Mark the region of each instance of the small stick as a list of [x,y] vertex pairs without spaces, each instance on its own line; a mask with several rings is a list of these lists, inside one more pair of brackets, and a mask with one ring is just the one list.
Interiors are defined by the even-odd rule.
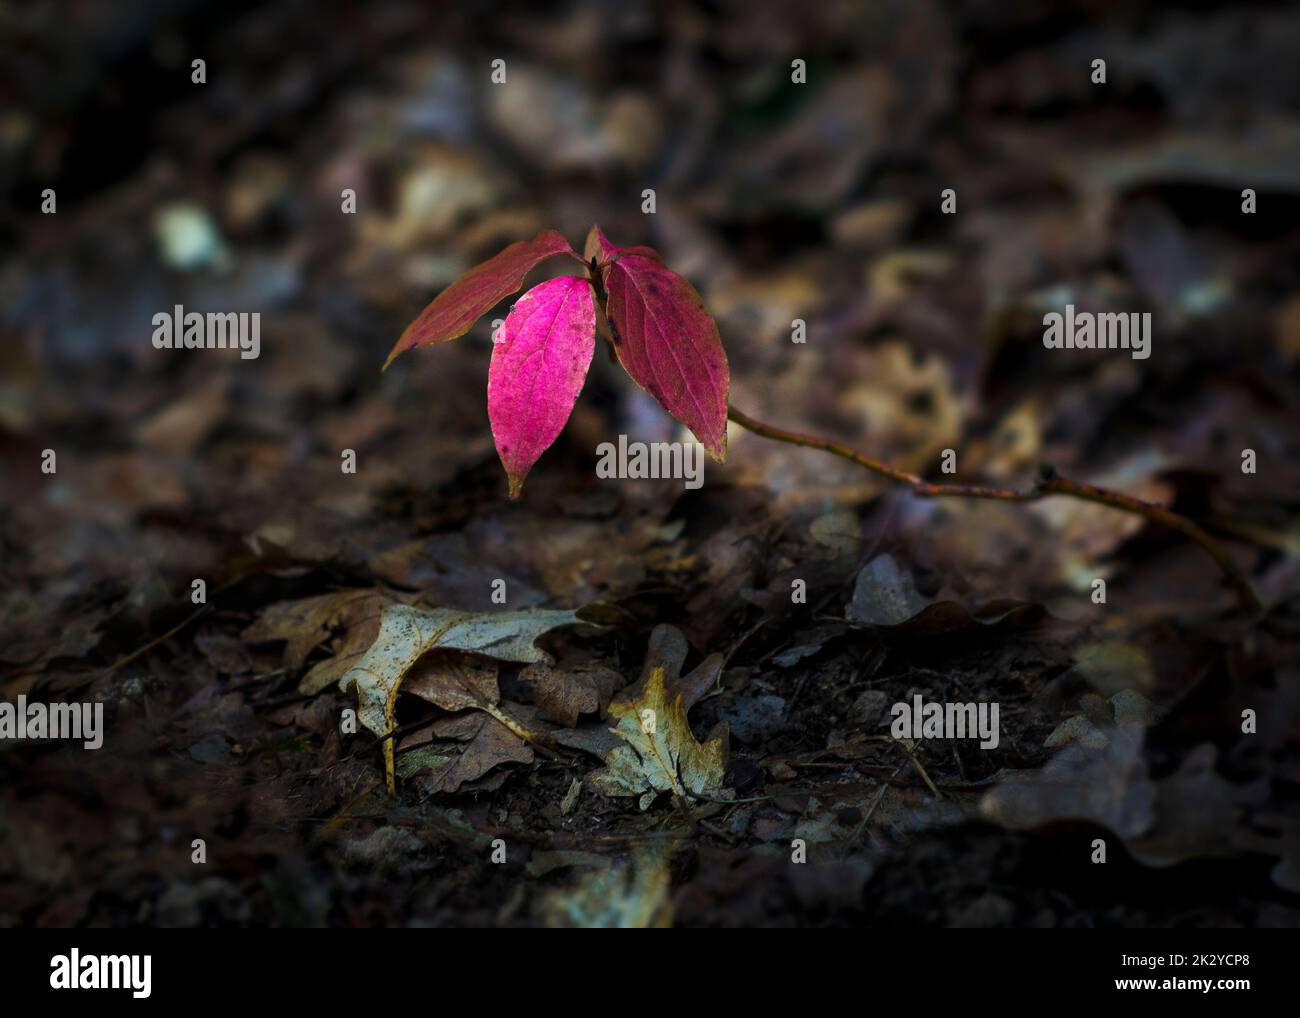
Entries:
[[901,739],[892,740],[903,749],[913,766],[932,793],[936,798],[943,799],[942,794],[931,779],[920,761],[906,741]]

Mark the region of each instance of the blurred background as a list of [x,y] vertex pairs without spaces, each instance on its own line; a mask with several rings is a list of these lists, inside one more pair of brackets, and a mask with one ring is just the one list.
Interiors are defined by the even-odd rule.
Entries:
[[[0,871],[23,884],[0,903],[8,922],[378,921],[391,908],[312,900],[301,873],[280,873],[293,907],[245,896],[272,850],[243,847],[250,861],[215,891],[172,891],[167,867],[125,869],[106,845],[157,844],[158,790],[138,780],[157,757],[226,766],[267,722],[219,677],[262,671],[238,634],[266,602],[343,586],[375,583],[462,608],[489,608],[490,578],[508,577],[514,607],[617,601],[643,624],[676,622],[698,653],[723,649],[786,698],[798,679],[762,671],[782,647],[822,648],[826,618],[843,619],[852,573],[796,625],[772,608],[794,567],[890,549],[910,565],[922,594],[977,606],[1011,598],[1091,626],[1091,646],[1136,648],[1150,700],[1175,702],[1199,681],[1217,682],[1184,749],[1241,705],[1242,682],[1259,680],[1283,705],[1276,745],[1238,765],[1286,784],[1269,811],[1267,862],[1246,921],[1294,923],[1297,878],[1294,642],[1245,644],[1231,593],[1199,549],[1123,514],[1062,500],[1030,507],[916,502],[837,459],[732,430],[729,463],[706,466],[706,485],[596,481],[594,446],[621,433],[646,441],[681,437],[675,424],[599,350],[570,424],[510,505],[485,414],[491,313],[464,339],[380,365],[403,328],[443,286],[508,243],[557,227],[577,248],[594,222],[618,245],[650,244],[695,285],[716,317],[731,364],[733,404],[775,425],[827,435],[934,478],[944,449],[957,451],[958,479],[1026,483],[1040,464],[1179,508],[1212,529],[1284,617],[1300,592],[1300,377],[1300,7],[1283,3],[936,2],[196,3],[43,2],[0,6],[0,690],[105,697],[141,723],[140,759],[113,773],[136,804],[90,809],[104,861],[95,870],[64,836],[71,807],[28,773],[27,814],[0,817]],[[152,316],[180,304],[187,310],[261,312],[261,356],[154,350]],[[1043,349],[1042,314],[1064,307],[1153,314],[1153,354]],[[916,907],[933,922],[1029,921],[1051,902],[997,904],[957,892],[937,902],[869,905],[878,920]],[[192,577],[232,595],[169,650],[110,666],[187,620]],[[1028,696],[1079,659],[1077,648],[980,667],[1024,679]],[[437,921],[488,921],[502,904],[452,896],[422,902]],[[749,921],[716,891],[682,908],[698,922]],[[819,917],[862,919],[862,904],[812,892]],[[818,741],[850,717],[827,688]],[[246,833],[258,808],[239,798],[221,822]],[[1268,876],[1290,844],[1284,903]],[[1111,613],[1088,600],[1096,577],[1110,582]],[[160,732],[183,705],[194,730]],[[1229,796],[1229,827],[1244,825],[1245,805]],[[341,450],[356,450],[358,474],[340,472]],[[1181,750],[1153,761],[1156,774],[1178,767]],[[44,449],[57,451],[57,475],[41,474]],[[956,190],[956,215],[940,212],[943,189]],[[807,322],[807,344],[791,343],[792,320]],[[341,212],[342,189],[356,191],[356,215]],[[1245,448],[1259,456],[1255,475],[1240,470]],[[63,782],[89,781],[68,761]]]

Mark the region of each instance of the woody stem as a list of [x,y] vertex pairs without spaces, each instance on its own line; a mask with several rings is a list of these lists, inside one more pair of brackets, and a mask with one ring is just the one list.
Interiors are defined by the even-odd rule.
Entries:
[[1212,558],[1236,593],[1244,609],[1251,615],[1261,612],[1262,604],[1246,576],[1232,561],[1221,544],[1193,521],[1168,509],[1131,496],[1062,476],[1052,467],[1043,467],[1033,486],[1021,489],[959,484],[937,484],[864,454],[836,440],[784,430],[754,419],[733,406],[728,406],[728,417],[738,425],[764,438],[828,452],[909,488],[920,497],[963,497],[1016,502],[1029,502],[1058,495],[1089,501],[1140,516],[1153,523],[1177,531],[1196,543]]

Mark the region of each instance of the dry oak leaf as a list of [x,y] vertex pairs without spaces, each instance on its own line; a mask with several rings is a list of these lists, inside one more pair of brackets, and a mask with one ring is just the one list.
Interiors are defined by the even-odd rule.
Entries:
[[277,602],[266,607],[255,621],[240,634],[244,641],[254,643],[285,641],[284,665],[290,672],[298,672],[315,648],[325,641],[336,628],[343,628],[358,606],[377,615],[383,594],[371,589],[347,589],[298,600]]
[[530,665],[519,674],[519,681],[530,687],[541,718],[570,728],[576,727],[582,714],[603,714],[615,692],[625,685],[626,681],[621,674],[609,669],[587,669],[563,671],[543,665]]
[[[429,652],[407,673],[401,690],[455,713],[430,726],[437,735],[463,728],[472,733],[472,741],[448,766],[435,767],[432,775],[421,778],[419,783],[424,792],[456,791],[462,784],[477,780],[499,763],[532,763],[533,753],[529,743],[546,737],[542,733],[501,709],[496,662],[484,656],[438,647]],[[471,716],[470,711],[483,712]]]
[[388,605],[383,612],[378,636],[365,655],[340,678],[340,689],[345,692],[354,685],[358,696],[358,720],[370,731],[383,740],[386,776],[390,792],[395,791],[393,741],[385,738],[392,729],[397,694],[408,671],[429,650],[440,647],[482,654],[500,660],[532,664],[549,659],[533,642],[546,631],[580,622],[574,611],[556,610],[474,613],[451,609],[423,610],[404,605]]
[[467,720],[467,726],[477,721],[478,728],[460,753],[440,760],[436,756],[427,758],[431,765],[424,773],[411,772],[421,790],[426,794],[459,791],[463,785],[476,781],[500,765],[513,763],[528,764],[534,760],[533,750],[526,742],[492,717],[480,713]]
[[730,798],[730,792],[722,787],[728,756],[728,737],[725,727],[702,744],[696,741],[687,721],[686,709],[681,693],[670,696],[666,689],[663,668],[652,669],[640,698],[610,704],[609,714],[618,721],[612,730],[625,743],[612,749],[606,758],[606,768],[593,776],[591,785],[604,794],[614,796],[640,795],[639,807],[647,810],[660,792],[670,792],[681,800],[689,800],[689,793],[712,798]]

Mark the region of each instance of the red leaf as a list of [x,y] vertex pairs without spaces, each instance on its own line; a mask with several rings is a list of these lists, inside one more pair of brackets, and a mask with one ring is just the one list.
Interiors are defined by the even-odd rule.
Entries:
[[725,461],[729,368],[716,323],[689,282],[666,268],[651,248],[614,248],[595,226],[587,241],[587,256],[596,255],[608,298],[605,313],[614,331],[615,345],[621,364],[636,383],[654,397],[675,418],[688,427],[716,461]]
[[385,362],[384,369],[402,352],[422,346],[449,341],[466,333],[480,317],[503,299],[521,287],[528,272],[545,259],[563,253],[578,258],[563,235],[553,230],[547,230],[531,240],[513,243],[492,258],[473,268],[436,297],[404,331]]
[[645,256],[659,262],[663,261],[657,251],[647,246],[637,246],[625,248],[617,248],[610,244],[598,225],[593,225],[587,237],[584,250],[584,261],[589,264],[594,255],[598,265],[602,268],[617,256],[632,254]]
[[585,278],[563,277],[542,283],[528,291],[513,305],[494,347],[488,376],[488,410],[497,450],[509,477],[510,498],[517,498],[527,472],[564,429],[585,379],[594,352],[595,306],[591,285]]

